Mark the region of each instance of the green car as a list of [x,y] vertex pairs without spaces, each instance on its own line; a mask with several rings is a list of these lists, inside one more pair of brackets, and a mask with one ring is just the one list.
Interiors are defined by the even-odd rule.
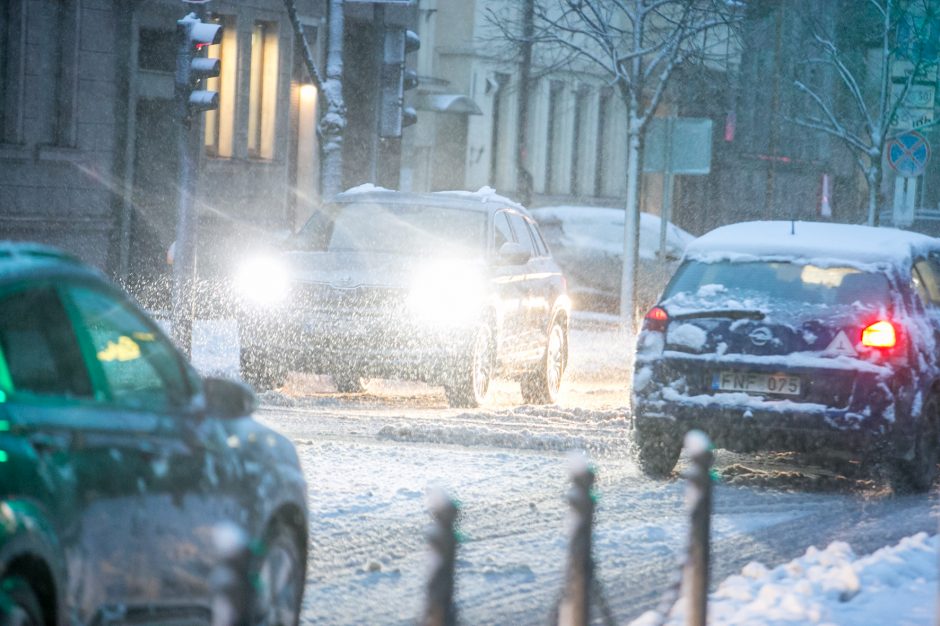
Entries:
[[152,320],[97,272],[54,249],[30,244],[0,243],[0,624],[208,624],[223,611],[247,612],[243,623],[293,626],[298,622],[307,558],[306,486],[295,449],[288,440],[250,418],[256,399],[244,384],[216,379],[201,379]]

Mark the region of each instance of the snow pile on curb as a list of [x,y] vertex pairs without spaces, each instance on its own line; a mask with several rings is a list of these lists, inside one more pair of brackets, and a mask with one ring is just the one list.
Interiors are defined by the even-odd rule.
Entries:
[[[804,556],[769,570],[762,563],[752,562],[744,567],[741,574],[727,578],[709,598],[709,623],[727,625],[841,624],[862,625],[907,624],[933,624],[935,619],[938,578],[938,536],[928,537],[927,533],[919,533],[864,557],[858,558],[845,542],[834,542],[825,549],[808,548]],[[633,622],[632,626],[647,626],[660,623],[660,616],[651,610]],[[671,612],[667,624],[684,624],[684,603],[680,600]]]

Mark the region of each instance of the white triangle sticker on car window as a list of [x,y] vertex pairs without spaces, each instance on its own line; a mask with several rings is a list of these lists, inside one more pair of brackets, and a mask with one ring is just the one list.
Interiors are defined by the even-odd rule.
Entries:
[[824,351],[825,354],[834,355],[840,355],[857,356],[857,352],[844,331],[840,331]]

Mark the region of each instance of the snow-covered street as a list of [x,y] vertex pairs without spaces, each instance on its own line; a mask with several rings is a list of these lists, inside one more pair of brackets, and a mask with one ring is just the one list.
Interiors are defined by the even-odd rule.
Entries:
[[[567,538],[566,523],[567,455],[582,449],[597,466],[599,498],[595,530],[595,556],[604,596],[621,624],[659,606],[674,581],[687,532],[682,481],[651,481],[641,474],[633,459],[629,434],[624,356],[615,348],[620,335],[609,327],[582,323],[573,331],[571,376],[560,404],[553,407],[519,406],[518,386],[502,383],[497,388],[496,405],[485,411],[450,410],[441,391],[418,384],[370,381],[365,394],[335,394],[327,378],[294,376],[282,390],[263,394],[258,419],[288,435],[297,446],[309,485],[311,550],[303,613],[306,624],[411,624],[420,615],[428,567],[425,533],[430,523],[426,500],[429,488],[440,485],[462,502],[457,570],[457,601],[464,624],[544,624],[560,593]],[[786,455],[735,455],[719,452],[713,524],[712,589],[756,560],[771,568],[804,556],[808,545],[823,549],[834,541],[844,542],[860,557],[919,532],[935,533],[934,501],[928,496],[896,496],[865,472],[832,473]],[[724,589],[726,603],[715,602],[717,623],[729,623],[740,607],[750,605],[750,619],[733,623],[760,623],[759,607],[802,602],[789,623],[809,622],[814,614],[831,623],[880,623],[887,612],[819,610],[837,584],[798,587],[804,595],[785,594],[783,574],[767,577],[777,590],[761,593],[755,573],[765,571],[752,564],[747,571],[753,576]],[[193,357],[204,371],[231,372],[232,339],[224,340],[227,326],[201,328],[212,337]],[[930,624],[935,611],[927,606],[907,623]],[[929,600],[935,598],[935,571],[932,586],[920,578],[912,578]],[[882,574],[878,581],[900,586],[907,578]],[[864,603],[865,589],[844,596]],[[729,609],[727,597],[741,599]]]

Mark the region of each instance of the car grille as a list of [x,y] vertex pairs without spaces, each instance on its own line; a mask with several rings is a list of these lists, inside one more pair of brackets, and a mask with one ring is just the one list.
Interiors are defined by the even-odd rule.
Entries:
[[324,317],[382,317],[400,314],[404,311],[406,300],[406,291],[399,288],[364,286],[345,288],[323,284],[301,285],[295,292],[295,305],[301,307],[305,314],[312,314]]

